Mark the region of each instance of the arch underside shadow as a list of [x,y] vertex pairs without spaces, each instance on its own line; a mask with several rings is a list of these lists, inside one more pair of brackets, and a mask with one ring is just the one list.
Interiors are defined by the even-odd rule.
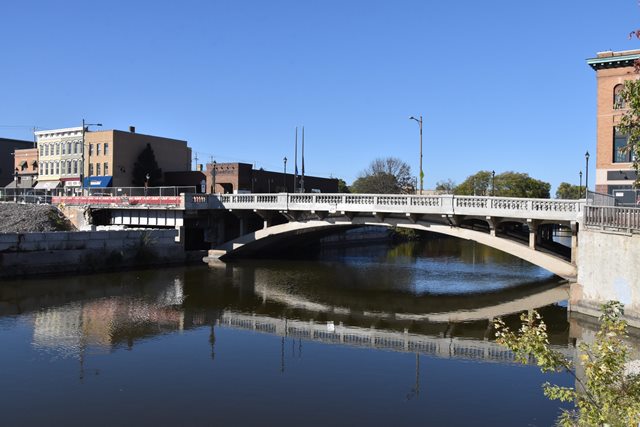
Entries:
[[377,221],[364,217],[358,217],[348,220],[337,218],[327,218],[323,220],[295,221],[265,228],[242,236],[226,243],[212,250],[222,261],[226,258],[248,256],[271,245],[283,242],[293,237],[309,233],[317,233],[326,228],[342,228],[347,229],[356,226],[375,226],[404,228],[436,233],[466,240],[471,240],[507,253],[545,269],[565,279],[575,279],[577,272],[576,266],[557,256],[536,250],[525,244],[502,237],[498,237],[486,232],[435,222],[421,221],[413,222],[407,219],[387,218],[381,221]]

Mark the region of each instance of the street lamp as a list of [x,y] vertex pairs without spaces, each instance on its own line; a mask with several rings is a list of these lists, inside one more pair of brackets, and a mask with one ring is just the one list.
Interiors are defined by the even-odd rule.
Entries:
[[15,168],[14,175],[14,202],[17,202],[17,198],[18,180],[18,176],[19,172],[18,168]]
[[285,157],[283,158],[284,166],[283,182],[284,186],[284,192],[287,192],[286,179],[286,171],[287,157]]
[[585,199],[588,199],[588,177],[589,163],[589,159],[590,155],[588,151],[585,154],[586,169],[585,172]]
[[[83,182],[85,167],[85,161],[84,163],[85,155],[84,156],[85,148],[85,133],[89,126],[97,126],[102,127],[102,123],[85,123],[85,119],[82,119],[82,125],[81,136],[82,134],[81,143],[81,149],[82,153],[80,179],[81,188],[84,189],[84,182]],[[87,159],[87,164],[90,164],[90,150]]]
[[583,194],[582,193],[582,177],[583,173],[580,169],[579,174],[579,195]]
[[423,193],[423,183],[424,175],[422,165],[423,156],[422,152],[422,148],[423,120],[422,116],[418,119],[412,116],[408,119],[413,120],[414,120],[419,124],[420,144],[420,149],[419,166],[420,172],[419,170],[420,180],[420,195],[424,194]]
[[213,163],[212,174],[213,185],[212,186],[212,193],[215,194],[216,192],[216,171],[217,163],[214,159]]
[[495,196],[495,170],[492,170],[492,196]]
[[150,175],[149,173],[146,173],[145,178],[145,182],[144,195],[147,196],[148,187],[149,183]]

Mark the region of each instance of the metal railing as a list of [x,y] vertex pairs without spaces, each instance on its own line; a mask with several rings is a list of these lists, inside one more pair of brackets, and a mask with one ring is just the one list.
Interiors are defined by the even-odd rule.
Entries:
[[46,190],[27,188],[7,188],[0,190],[0,201],[5,202],[25,203],[40,204],[46,203],[50,205],[52,196],[51,193]]
[[617,204],[616,198],[612,195],[588,191],[587,198],[587,205],[598,206],[616,206]]
[[161,197],[178,196],[182,193],[195,193],[196,189],[195,186],[188,186],[180,187],[173,186],[169,187],[120,187],[98,188],[85,188],[85,195],[92,196],[122,196],[145,197]]
[[640,232],[640,208],[605,206],[591,206],[585,206],[585,216],[584,218],[586,227],[597,227],[603,229],[614,230],[628,232]]

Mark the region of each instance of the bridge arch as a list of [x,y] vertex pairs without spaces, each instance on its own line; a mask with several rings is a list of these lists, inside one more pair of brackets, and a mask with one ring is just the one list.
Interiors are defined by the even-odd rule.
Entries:
[[488,233],[467,228],[463,228],[448,224],[433,223],[424,221],[413,222],[407,219],[385,218],[376,222],[375,218],[357,217],[350,220],[342,220],[338,218],[326,218],[321,220],[295,221],[268,227],[244,235],[223,244],[209,251],[209,259],[226,259],[250,254],[287,239],[309,233],[316,233],[328,228],[350,228],[356,225],[369,225],[412,229],[436,233],[473,241],[496,249],[505,252],[543,268],[565,279],[575,279],[577,272],[576,266],[554,255],[536,250],[530,246]]

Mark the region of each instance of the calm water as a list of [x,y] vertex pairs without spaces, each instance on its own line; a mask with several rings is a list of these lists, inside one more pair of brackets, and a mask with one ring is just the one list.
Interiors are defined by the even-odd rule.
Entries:
[[376,426],[401,425],[464,426],[549,426],[557,416],[559,404],[545,399],[540,388],[544,380],[571,386],[568,376],[541,374],[536,368],[512,364],[509,353],[493,343],[489,317],[506,314],[513,323],[518,317],[511,312],[542,305],[554,345],[570,354],[573,348],[566,311],[560,301],[567,296],[550,274],[504,254],[469,242],[440,239],[418,244],[407,244],[391,248],[383,246],[323,252],[316,261],[244,261],[213,268],[203,266],[0,283],[0,387],[0,425],[15,426],[67,425],[87,426],[224,425]]

